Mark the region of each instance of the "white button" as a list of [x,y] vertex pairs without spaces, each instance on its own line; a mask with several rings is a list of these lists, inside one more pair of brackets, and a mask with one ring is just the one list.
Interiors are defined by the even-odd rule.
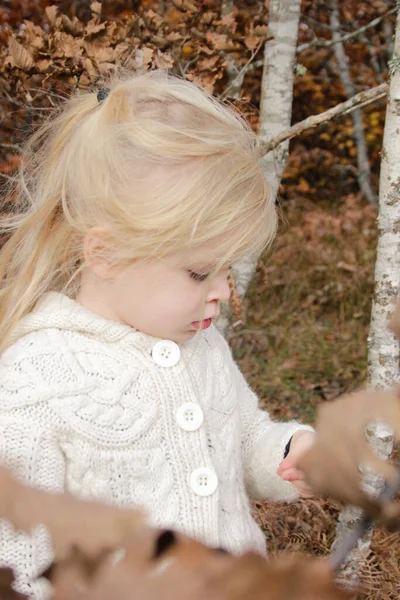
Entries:
[[190,486],[192,490],[196,495],[203,496],[207,496],[212,495],[215,491],[218,485],[218,480],[217,476],[214,471],[210,469],[205,467],[201,467],[192,472],[190,476]]
[[175,342],[168,340],[161,340],[154,345],[152,349],[152,358],[156,364],[162,367],[172,367],[178,363],[180,359],[180,351],[179,347]]
[[189,402],[181,405],[178,409],[176,415],[176,419],[178,424],[183,430],[188,431],[194,431],[198,429],[202,424],[204,419],[203,412],[200,406],[193,403]]

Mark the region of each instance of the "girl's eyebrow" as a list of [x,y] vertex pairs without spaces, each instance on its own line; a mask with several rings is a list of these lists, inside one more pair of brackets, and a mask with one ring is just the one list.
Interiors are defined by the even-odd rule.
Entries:
[[208,273],[215,269],[215,264],[208,263],[204,263],[199,261],[192,261],[190,264],[190,269]]

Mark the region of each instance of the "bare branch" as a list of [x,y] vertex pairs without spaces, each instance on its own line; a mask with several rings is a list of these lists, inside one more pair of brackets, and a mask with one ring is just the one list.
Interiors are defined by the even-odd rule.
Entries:
[[379,24],[382,20],[396,12],[396,7],[388,11],[379,17],[376,18],[369,23],[352,32],[349,33],[339,38],[330,40],[322,40],[318,38],[314,39],[312,42],[300,45],[297,49],[297,54],[307,49],[319,47],[330,47],[336,44],[345,42],[361,34],[371,27],[374,27]]
[[[357,107],[352,114],[354,138],[356,144],[357,156],[358,174],[357,178],[360,189],[369,202],[376,206],[378,203],[377,195],[372,185],[369,158],[361,112]],[[343,44],[338,33],[334,32],[332,35],[332,40],[337,42],[334,47],[334,51],[341,81],[348,99],[352,98],[357,93],[352,78],[348,58]],[[330,0],[329,4],[330,8],[330,22],[332,27],[340,28],[340,21],[339,4],[338,0]]]
[[322,29],[333,31],[332,27],[329,25],[321,22],[313,18],[306,14],[302,14],[301,17],[303,19],[307,20],[307,21],[316,25]]
[[[228,62],[226,69],[229,79],[229,84],[220,97],[221,100],[225,100],[228,96],[236,99],[239,97],[245,75],[249,70],[253,60],[262,46],[262,41],[253,52],[248,60],[240,70],[232,57],[223,53],[223,54]],[[232,93],[228,94],[228,91],[233,90]],[[260,64],[264,64],[262,60]]]
[[389,88],[387,82],[375,87],[357,94],[348,100],[335,106],[320,114],[313,115],[294,125],[260,146],[260,156],[263,156],[274,149],[282,142],[297,136],[305,130],[316,127],[334,118],[347,114],[356,108],[359,108],[386,96]]

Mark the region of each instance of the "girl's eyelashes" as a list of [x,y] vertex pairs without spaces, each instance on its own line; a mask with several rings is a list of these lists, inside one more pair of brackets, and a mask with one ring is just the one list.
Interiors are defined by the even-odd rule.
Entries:
[[196,281],[201,282],[205,281],[208,278],[209,274],[210,273],[201,274],[196,272],[192,270],[188,270],[188,272],[191,278]]

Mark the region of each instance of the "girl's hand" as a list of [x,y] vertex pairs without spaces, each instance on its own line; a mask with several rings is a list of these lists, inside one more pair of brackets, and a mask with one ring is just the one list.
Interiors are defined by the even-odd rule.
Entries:
[[291,482],[301,498],[310,498],[314,495],[310,486],[305,481],[305,476],[303,472],[297,468],[300,458],[315,444],[315,433],[307,430],[299,430],[294,434],[292,438],[288,455],[280,464],[277,470],[277,474],[281,476],[283,480]]

